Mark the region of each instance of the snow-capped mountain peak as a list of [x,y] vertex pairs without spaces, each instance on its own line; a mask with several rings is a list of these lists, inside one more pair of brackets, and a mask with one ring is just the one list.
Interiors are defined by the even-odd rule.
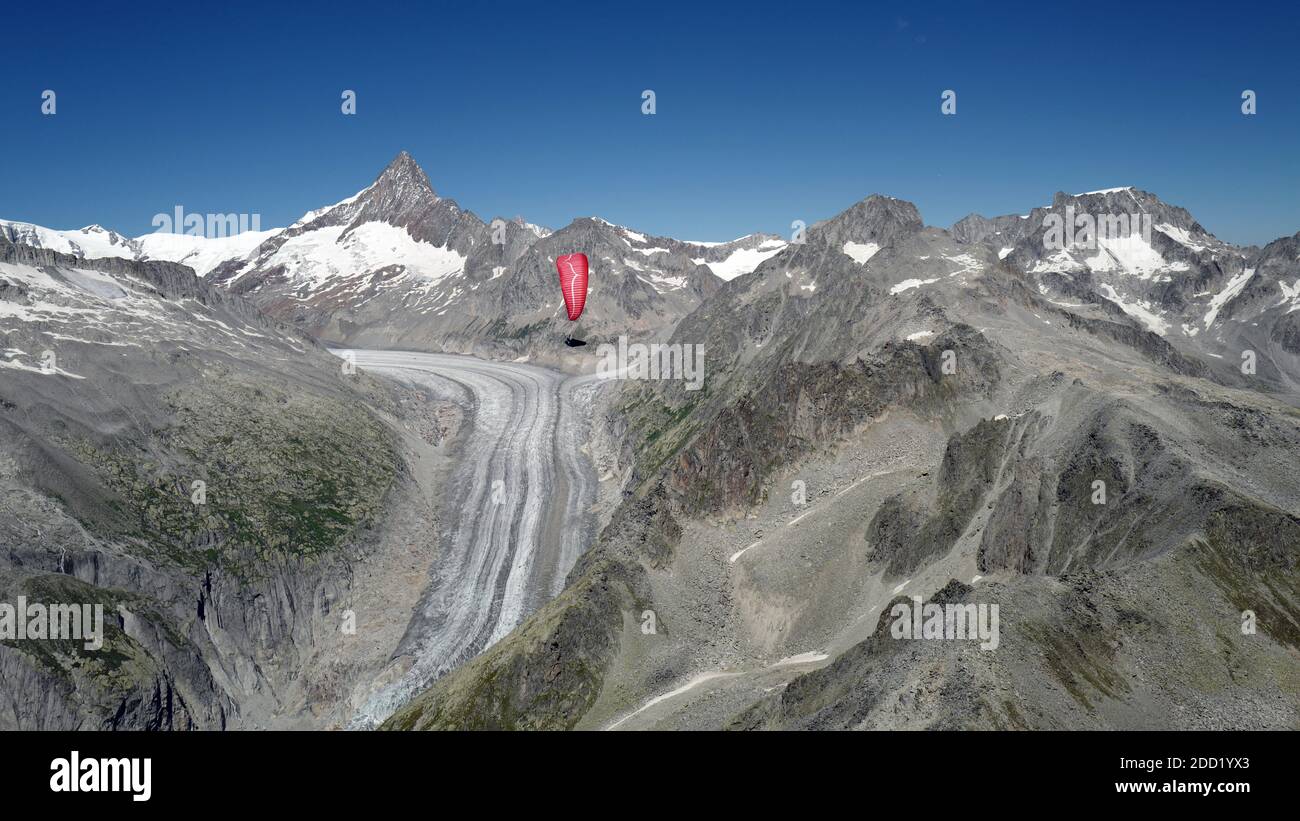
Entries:
[[95,225],[73,230],[56,230],[24,222],[0,220],[0,234],[13,243],[51,250],[56,252],[89,259],[112,257],[135,258],[138,249],[133,245],[133,241],[117,233]]
[[1118,187],[1084,192],[1075,195],[1076,197],[1103,194],[1109,194],[1133,190],[1133,186],[1124,186]]
[[1188,211],[1134,186],[1071,195],[1058,191],[1050,205],[1034,209],[1026,216],[1009,215],[990,219],[971,214],[952,227],[958,240],[994,248],[1006,266],[1028,278],[1038,293],[1057,305],[1111,319],[1124,318],[1143,330],[1185,343],[1222,359],[1235,348],[1265,349],[1274,346],[1300,351],[1300,322],[1288,314],[1286,276],[1299,273],[1287,251],[1288,237],[1260,249],[1236,247],[1213,236]]

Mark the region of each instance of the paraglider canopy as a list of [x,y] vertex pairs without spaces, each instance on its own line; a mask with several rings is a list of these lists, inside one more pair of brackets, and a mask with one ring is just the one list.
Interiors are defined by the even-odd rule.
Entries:
[[556,263],[569,321],[576,321],[581,314],[585,305],[588,285],[588,257],[582,253],[571,253],[557,258]]

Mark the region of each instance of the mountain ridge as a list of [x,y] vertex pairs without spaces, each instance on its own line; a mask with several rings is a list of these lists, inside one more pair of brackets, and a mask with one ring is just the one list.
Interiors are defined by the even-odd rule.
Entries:
[[[652,235],[594,217],[579,217],[555,231],[516,219],[484,221],[437,191],[412,155],[402,150],[367,187],[342,201],[310,211],[292,226],[216,239],[157,234],[131,239],[97,226],[62,233],[24,223],[0,222],[0,231],[12,240],[92,258],[111,256],[178,261],[330,344],[457,351],[509,359],[525,357],[577,369],[582,362],[552,344],[576,331],[599,343],[623,334],[649,339],[665,337],[718,286],[777,263],[795,286],[810,295],[818,283],[802,280],[817,254],[843,254],[843,266],[866,265],[876,253],[924,225],[916,205],[881,194],[871,195],[808,227],[793,242],[760,232],[721,243],[696,243]],[[961,243],[988,247],[1051,301],[1087,317],[1120,316],[1196,355],[1222,360],[1254,344],[1269,356],[1265,366],[1274,379],[1290,379],[1299,329],[1283,259],[1285,236],[1261,248],[1232,246],[1213,237],[1186,209],[1165,203],[1152,193],[1129,186],[1075,194],[1057,191],[1049,205],[991,219],[972,213],[946,230]],[[552,272],[546,254],[584,251],[593,262],[590,308],[575,330],[557,317]],[[1066,217],[1068,211],[1102,217],[1133,216],[1148,234],[1048,249],[1046,220]]]

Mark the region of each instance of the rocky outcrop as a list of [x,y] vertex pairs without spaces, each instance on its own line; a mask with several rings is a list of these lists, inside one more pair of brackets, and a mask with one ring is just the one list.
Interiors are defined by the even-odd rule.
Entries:
[[[717,412],[674,457],[667,483],[687,513],[709,512],[755,504],[763,497],[769,476],[778,467],[835,442],[892,406],[909,406],[925,412],[935,411],[958,397],[970,398],[989,394],[998,381],[998,367],[990,346],[973,328],[957,327],[926,346],[906,342],[886,345],[879,353],[848,365],[829,362],[812,364],[792,363],[780,367],[768,381]],[[678,425],[700,426],[698,417],[685,417]],[[953,363],[952,373],[945,373],[945,358]],[[674,439],[655,430],[656,438]]]
[[[1025,575],[977,587],[952,582],[927,602],[999,607],[999,642],[995,651],[971,641],[896,639],[889,614],[881,619],[872,637],[851,648],[826,667],[801,676],[733,717],[730,729],[1184,729],[1294,729],[1300,725],[1300,674],[1292,657],[1297,624],[1295,519],[1247,505],[1231,515],[1237,525],[1211,524],[1213,547],[1202,534],[1155,562],[1144,562],[1109,571],[1077,569],[1060,576]],[[1282,527],[1284,535],[1264,537],[1274,547],[1259,551],[1254,541],[1264,523]],[[1243,616],[1248,610],[1257,629],[1243,630]]]

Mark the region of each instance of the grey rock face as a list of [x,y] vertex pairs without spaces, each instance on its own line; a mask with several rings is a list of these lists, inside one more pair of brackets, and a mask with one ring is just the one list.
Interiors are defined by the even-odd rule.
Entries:
[[343,698],[323,676],[315,653],[338,642],[341,613],[352,589],[352,565],[373,552],[380,515],[408,491],[393,434],[366,406],[384,396],[365,378],[344,379],[339,362],[308,338],[173,263],[79,258],[0,241],[0,557],[0,601],[100,604],[105,617],[104,648],[95,651],[74,640],[5,640],[0,644],[0,726],[25,729],[204,729],[313,724]]
[[921,229],[923,225],[919,212],[912,203],[877,194],[873,194],[842,212],[834,218],[814,224],[810,230],[810,236],[824,246],[840,248],[847,242],[873,242],[883,246],[890,245],[900,238]]

